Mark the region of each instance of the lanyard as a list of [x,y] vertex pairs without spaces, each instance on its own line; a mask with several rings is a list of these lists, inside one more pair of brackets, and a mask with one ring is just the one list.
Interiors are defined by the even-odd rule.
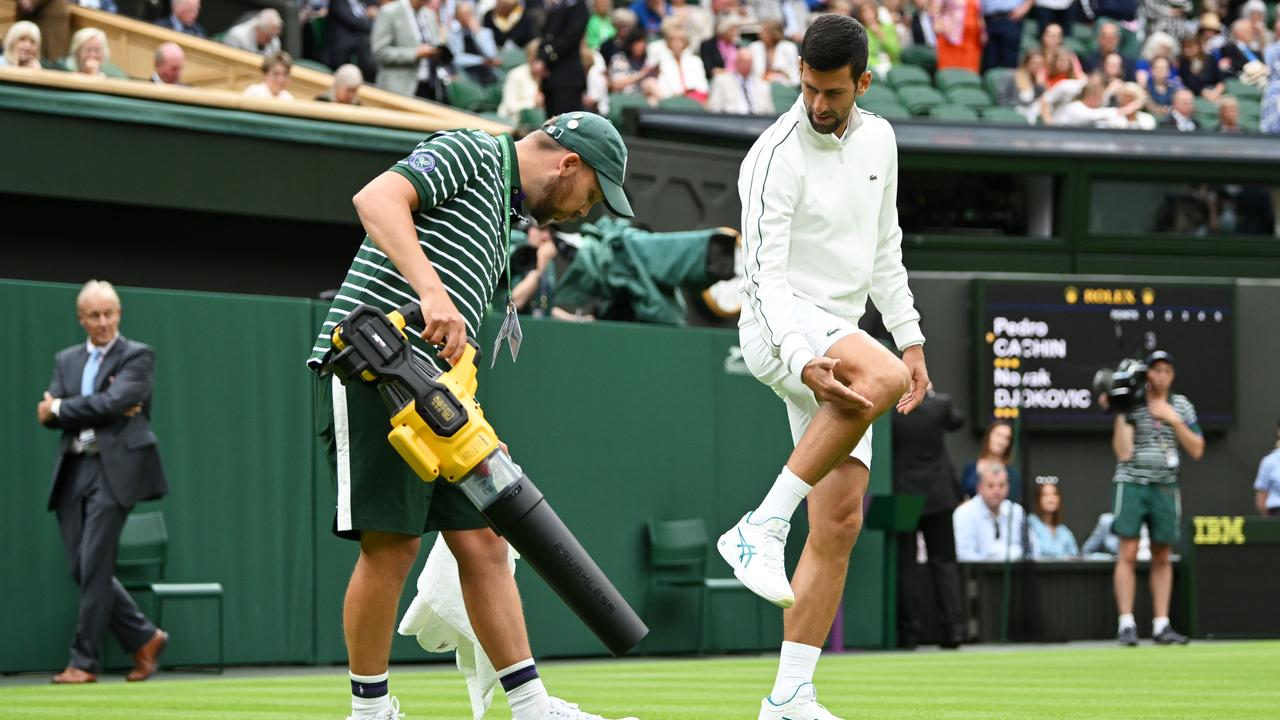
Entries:
[[505,254],[506,272],[508,291],[505,316],[501,327],[496,336],[491,359],[491,369],[496,363],[496,359],[504,339],[508,341],[508,346],[513,362],[516,360],[522,339],[522,331],[520,327],[512,293],[510,254],[509,248],[512,207],[512,197],[513,177],[510,138],[504,134],[500,140],[503,176],[503,235],[500,239],[501,251]]

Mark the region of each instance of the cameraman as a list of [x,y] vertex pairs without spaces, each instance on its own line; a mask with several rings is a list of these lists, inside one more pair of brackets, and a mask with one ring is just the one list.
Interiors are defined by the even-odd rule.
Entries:
[[[1153,603],[1153,639],[1158,644],[1186,644],[1189,638],[1171,629],[1168,616],[1172,583],[1171,545],[1178,540],[1181,508],[1178,482],[1182,451],[1196,461],[1202,457],[1205,445],[1193,405],[1185,396],[1169,392],[1175,376],[1173,356],[1163,351],[1155,351],[1145,360],[1148,367],[1145,402],[1115,416],[1112,445],[1117,458],[1113,532],[1121,538],[1114,574],[1114,586],[1119,617],[1118,641],[1121,645],[1136,646],[1137,638],[1133,609],[1135,590],[1135,565],[1142,525],[1147,524],[1151,542],[1150,580]],[[1106,395],[1099,400],[1106,407]]]

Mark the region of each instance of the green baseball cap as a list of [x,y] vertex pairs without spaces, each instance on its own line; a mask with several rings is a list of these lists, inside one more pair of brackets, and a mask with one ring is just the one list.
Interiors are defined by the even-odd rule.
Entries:
[[609,211],[618,216],[633,218],[634,214],[622,187],[626,171],[627,149],[620,135],[611,123],[601,116],[586,111],[574,111],[555,116],[544,123],[541,128],[563,147],[579,155],[585,163],[595,170],[603,195],[604,202]]

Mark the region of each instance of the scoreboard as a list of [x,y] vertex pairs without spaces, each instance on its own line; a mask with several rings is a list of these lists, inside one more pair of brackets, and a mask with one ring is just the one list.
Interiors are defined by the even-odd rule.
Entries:
[[1194,403],[1202,427],[1219,429],[1233,426],[1235,401],[1234,285],[1145,281],[1132,282],[1074,277],[1059,281],[974,280],[973,290],[975,321],[975,417],[987,420],[1021,418],[1030,429],[1108,429],[1113,419],[1097,403],[1091,388],[1094,372],[1104,367],[1113,368],[1124,357],[1143,357],[1156,348],[1171,353],[1177,362],[1173,392],[1184,394]]

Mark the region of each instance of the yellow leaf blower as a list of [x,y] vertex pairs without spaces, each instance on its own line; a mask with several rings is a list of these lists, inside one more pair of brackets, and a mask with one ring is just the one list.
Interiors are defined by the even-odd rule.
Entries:
[[469,342],[460,361],[445,373],[414,354],[404,329],[409,324],[422,326],[422,314],[416,302],[386,314],[366,305],[359,305],[336,326],[331,337],[333,347],[326,356],[325,370],[334,372],[346,385],[357,380],[376,387],[391,413],[390,443],[421,479],[432,483],[438,476],[458,485],[498,534],[510,543],[615,656],[624,655],[649,632],[645,625],[571,533],[531,481],[499,445],[498,438],[476,399],[476,346]]

